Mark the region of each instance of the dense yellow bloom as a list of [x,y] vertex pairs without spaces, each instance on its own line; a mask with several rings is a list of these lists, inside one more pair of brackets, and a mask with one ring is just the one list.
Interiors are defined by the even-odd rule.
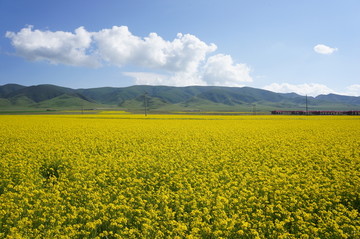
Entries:
[[354,116],[251,116],[211,115],[207,116],[187,115],[151,115],[147,117],[116,112],[104,112],[100,114],[78,115],[0,116],[0,238],[240,238],[360,238],[360,117]]

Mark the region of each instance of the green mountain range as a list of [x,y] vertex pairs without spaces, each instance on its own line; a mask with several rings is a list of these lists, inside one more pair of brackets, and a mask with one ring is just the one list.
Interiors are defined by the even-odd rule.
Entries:
[[[0,111],[8,110],[45,109],[61,110],[62,109],[86,109],[113,108],[125,110],[132,112],[141,112],[146,107],[151,111],[156,112],[193,111],[200,111],[204,112],[208,111],[247,112],[268,112],[272,110],[304,110],[306,106],[306,97],[293,93],[276,93],[265,90],[247,87],[192,86],[185,87],[153,86],[138,85],[134,86],[118,88],[112,87],[108,87],[85,89],[74,89],[52,85],[47,85],[25,86],[14,84],[0,85]],[[360,97],[331,94],[327,95],[320,95],[316,97],[307,97],[307,101],[309,110],[360,110]]]

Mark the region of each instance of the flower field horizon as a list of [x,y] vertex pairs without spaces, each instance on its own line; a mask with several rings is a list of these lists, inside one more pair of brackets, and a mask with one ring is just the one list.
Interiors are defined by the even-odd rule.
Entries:
[[360,238],[360,116],[279,116],[175,115],[151,115],[105,114],[81,115],[0,115],[0,238],[328,238]]

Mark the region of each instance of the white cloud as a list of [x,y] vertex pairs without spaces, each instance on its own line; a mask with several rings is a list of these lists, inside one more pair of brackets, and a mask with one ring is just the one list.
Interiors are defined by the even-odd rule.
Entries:
[[166,83],[168,76],[160,74],[147,72],[123,72],[124,75],[134,78],[135,82],[135,84],[140,85],[162,85],[166,84]]
[[277,84],[279,83],[273,83],[269,85],[262,88],[264,88],[264,89],[280,93],[291,93],[293,92],[302,95],[316,96],[322,94],[336,93],[334,91],[325,85],[315,83],[305,84],[300,84],[296,85],[287,83]]
[[234,64],[232,57],[229,55],[218,54],[208,58],[206,63],[204,67],[204,71],[203,78],[208,84],[213,85],[237,86],[242,86],[242,82],[251,82],[252,80],[249,74],[250,73],[250,69],[247,65],[243,64]]
[[136,84],[155,85],[172,85],[177,86],[200,85],[211,85],[234,86],[243,86],[242,82],[251,82],[250,69],[246,64],[234,64],[231,56],[227,55],[218,54],[208,58],[206,63],[200,66],[201,70],[197,68],[183,71],[176,71],[170,76],[152,73],[136,72],[127,72],[123,74],[134,78]]
[[86,53],[86,51],[90,49],[91,45],[91,33],[88,32],[82,27],[77,28],[74,33],[60,31],[52,32],[48,31],[32,30],[33,26],[29,26],[22,29],[17,33],[11,32],[6,32],[6,37],[11,39],[12,43],[16,50],[16,54],[31,61],[38,61],[43,60],[48,61],[53,64],[61,64],[77,66],[85,66],[96,67],[100,65],[100,64],[95,57]]
[[37,60],[44,60],[54,64],[63,64],[77,66],[99,67],[103,62],[120,67],[128,65],[162,72],[166,72],[167,76],[154,73],[134,72],[125,72],[124,74],[133,78],[136,84],[161,84],[182,86],[187,85],[216,85],[239,86],[241,82],[251,82],[250,69],[246,64],[236,64],[229,55],[218,54],[210,57],[208,55],[217,49],[216,44],[208,44],[191,34],[179,34],[170,42],[155,33],[150,33],[146,38],[133,35],[126,26],[115,26],[110,29],[103,29],[97,32],[88,32],[82,27],[76,29],[74,33],[59,31],[54,32],[48,31],[34,30],[30,26],[22,29],[17,33],[7,31],[6,36],[10,39],[18,55],[32,61]]
[[319,53],[320,54],[330,55],[331,54],[338,50],[337,48],[333,48],[322,44],[319,44],[317,45],[313,48],[315,52]]
[[351,85],[346,88],[347,92],[346,95],[356,96],[360,96],[360,84],[353,84],[355,85]]
[[184,71],[180,71],[182,72],[177,72],[172,76],[169,79],[168,85],[181,86],[200,85],[208,85],[208,83],[203,80],[200,73],[198,72]]
[[175,74],[169,75],[147,72],[124,72],[123,74],[130,77],[134,79],[135,83],[135,84],[142,85],[165,85],[178,86],[201,85],[208,85],[205,81],[201,80],[201,78],[196,74],[191,73],[187,72],[176,72]]
[[329,94],[331,93],[340,95],[355,96],[360,96],[360,85],[358,84],[351,85],[347,87],[345,91],[335,91],[325,85],[313,83],[307,84],[301,84],[297,85],[286,83],[278,84],[280,83],[273,83],[269,85],[262,88],[268,90],[275,92],[282,93],[291,93],[293,92],[302,95],[316,96],[322,94]]
[[213,44],[208,45],[192,35],[188,34],[178,34],[176,38],[172,41],[166,41],[155,33],[150,33],[148,37],[142,38],[133,35],[126,26],[119,27],[115,26],[111,29],[104,29],[97,33],[94,33],[94,38],[98,46],[98,53],[103,59],[113,64],[120,66],[130,64],[145,67],[170,71],[170,72],[187,71],[195,71],[201,62],[205,60],[206,55],[216,50],[216,46]]

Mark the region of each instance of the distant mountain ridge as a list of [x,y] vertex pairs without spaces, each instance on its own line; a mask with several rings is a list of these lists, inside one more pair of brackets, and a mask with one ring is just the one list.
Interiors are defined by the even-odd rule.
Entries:
[[[146,103],[149,109],[162,111],[183,110],[200,110],[229,111],[238,111],[243,110],[247,111],[256,110],[268,111],[276,109],[304,109],[306,100],[304,96],[299,95],[295,93],[277,93],[266,90],[248,87],[197,86],[176,87],[170,86],[158,86],[138,85],[126,87],[107,87],[83,89],[74,89],[52,85],[23,86],[16,84],[9,84],[0,86],[0,108],[19,108],[23,107],[32,108],[74,108],[85,107],[89,108],[106,107],[119,107],[134,111],[142,109]],[[316,110],[360,110],[360,97],[331,94],[314,97],[308,97],[308,108]]]
[[18,91],[16,90],[20,90],[27,87],[25,86],[24,86],[16,84],[5,84],[7,85],[0,86],[0,98],[4,98],[6,97],[13,92]]

